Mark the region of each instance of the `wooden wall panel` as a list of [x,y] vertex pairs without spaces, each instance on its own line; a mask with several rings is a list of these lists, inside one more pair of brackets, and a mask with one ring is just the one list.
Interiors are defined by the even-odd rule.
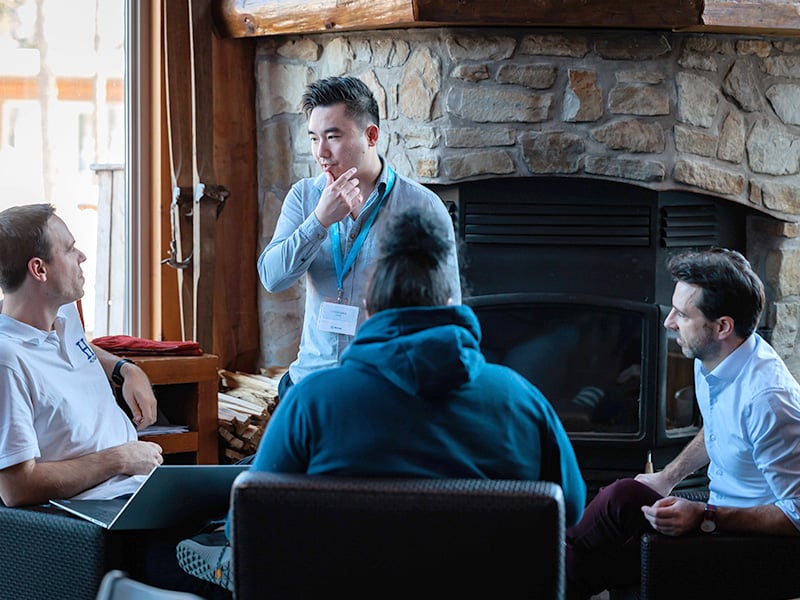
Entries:
[[[213,339],[213,348],[206,350],[218,356],[220,368],[254,372],[259,352],[259,323],[257,305],[259,283],[256,272],[258,211],[257,206],[257,178],[255,124],[254,40],[234,40],[221,38],[215,31],[212,36],[212,50],[214,170],[217,182],[228,189],[229,195],[217,221]],[[172,192],[166,119],[165,83],[162,79],[158,101],[161,117],[159,130],[153,140],[154,153],[159,155],[159,191],[157,204],[160,241],[158,250],[160,259],[169,256],[169,245],[172,235],[170,220]],[[157,322],[159,329],[153,336],[168,340],[181,340],[181,330],[177,280],[177,270],[162,263],[157,289],[160,298]],[[159,42],[161,49],[159,78],[164,78],[163,43]]]
[[229,190],[229,195],[218,219],[216,247],[217,253],[214,305],[214,353],[218,355],[221,368],[254,372],[259,352],[259,319],[257,305],[259,282],[256,271],[258,210],[257,189],[256,109],[254,67],[255,41],[223,39],[215,34],[212,47],[213,61],[214,167],[217,181]]

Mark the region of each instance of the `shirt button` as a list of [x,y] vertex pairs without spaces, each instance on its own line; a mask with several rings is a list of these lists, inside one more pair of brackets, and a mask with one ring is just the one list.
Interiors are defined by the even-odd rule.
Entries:
[[711,434],[709,437],[709,440],[713,442],[714,440],[715,442],[716,438],[715,434]]

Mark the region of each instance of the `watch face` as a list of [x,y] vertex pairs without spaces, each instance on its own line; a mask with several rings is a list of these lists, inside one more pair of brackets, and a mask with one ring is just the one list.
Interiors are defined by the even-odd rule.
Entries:
[[702,520],[700,527],[701,531],[708,533],[713,532],[716,528],[716,522],[709,520]]

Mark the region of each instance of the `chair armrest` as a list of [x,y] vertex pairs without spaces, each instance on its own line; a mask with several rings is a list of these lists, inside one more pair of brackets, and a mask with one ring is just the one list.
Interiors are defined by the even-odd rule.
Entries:
[[800,537],[733,534],[719,533],[672,537],[649,532],[642,536],[641,554],[642,565],[641,600],[653,600],[697,597],[742,598],[787,598],[800,596],[800,570],[796,567],[800,562]]
[[23,508],[10,508],[0,505],[0,530],[4,539],[0,549],[0,588],[2,597],[20,600],[39,600],[43,598],[67,598],[93,600],[106,569],[108,548],[106,530],[87,521],[73,517],[49,505]]

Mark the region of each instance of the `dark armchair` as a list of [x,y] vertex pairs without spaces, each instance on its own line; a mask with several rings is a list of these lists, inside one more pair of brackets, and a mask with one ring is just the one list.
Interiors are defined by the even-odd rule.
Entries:
[[[800,537],[735,534],[722,532],[676,537],[664,536],[654,532],[643,534],[641,548],[642,576],[640,589],[631,590],[615,590],[610,596],[615,600],[638,598],[642,600],[673,600],[677,598],[724,598],[728,600],[774,600],[800,597]],[[696,501],[707,501],[707,492],[676,492],[676,494]]]
[[55,598],[69,598],[73,600],[93,600],[106,570],[117,563],[120,549],[103,528],[84,520],[70,516],[59,509],[47,506],[23,508],[9,508],[0,504],[0,529],[2,536],[0,547],[0,597],[18,600],[51,600]]
[[715,533],[676,538],[655,534],[644,534],[642,542],[642,571],[641,600],[669,600],[697,597],[751,600],[756,598],[760,600],[800,598],[800,538]]
[[[0,598],[18,600],[53,600],[62,598],[72,600],[94,600],[104,576],[111,569],[121,569],[140,579],[145,576],[149,554],[153,548],[151,541],[159,535],[157,530],[152,534],[148,531],[109,531],[100,526],[65,512],[48,504],[9,509],[0,503],[0,530],[2,537],[0,548]],[[180,530],[175,535],[178,540],[185,536]],[[174,556],[174,547],[163,546]]]
[[233,571],[236,598],[242,600],[257,598],[316,598],[340,596],[351,598],[564,598],[564,506],[561,488],[553,483],[525,481],[422,479],[339,478],[247,472],[238,477],[232,491]]

